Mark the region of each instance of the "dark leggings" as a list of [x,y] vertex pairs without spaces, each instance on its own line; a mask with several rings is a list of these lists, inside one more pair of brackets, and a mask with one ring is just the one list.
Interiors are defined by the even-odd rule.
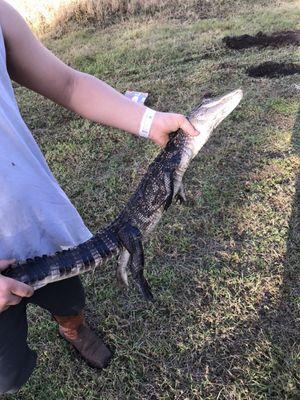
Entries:
[[28,299],[23,299],[17,306],[12,306],[7,310],[0,314],[0,394],[16,392],[29,378],[36,365],[36,353],[29,348],[27,342],[27,335],[28,327],[27,322],[26,307],[28,303],[35,304],[49,311],[52,315],[67,316],[78,315],[84,307],[85,299],[83,285],[78,277],[74,277],[69,279],[60,281],[46,286],[36,291],[32,297]]

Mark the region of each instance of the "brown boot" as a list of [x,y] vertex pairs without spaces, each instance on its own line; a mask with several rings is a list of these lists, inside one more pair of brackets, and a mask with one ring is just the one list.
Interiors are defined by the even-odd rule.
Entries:
[[102,341],[86,324],[83,312],[76,316],[52,316],[59,323],[59,332],[61,336],[73,345],[73,346],[80,354],[90,366],[101,369],[107,366],[112,356],[111,352]]

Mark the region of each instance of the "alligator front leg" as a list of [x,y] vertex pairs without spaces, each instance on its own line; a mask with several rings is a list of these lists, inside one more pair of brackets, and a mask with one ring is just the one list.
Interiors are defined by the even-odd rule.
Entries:
[[[141,236],[139,230],[128,223],[117,233],[121,242],[130,255],[129,264],[132,275],[134,280],[138,286],[141,292],[145,299],[153,301],[153,296],[149,285],[145,277],[143,272],[144,268],[144,257],[143,246]],[[121,267],[123,272],[119,272],[123,274],[124,270],[124,262]]]
[[186,195],[183,184],[181,182],[181,184],[177,193],[175,196],[175,200],[179,202],[181,204],[185,204],[187,201]]

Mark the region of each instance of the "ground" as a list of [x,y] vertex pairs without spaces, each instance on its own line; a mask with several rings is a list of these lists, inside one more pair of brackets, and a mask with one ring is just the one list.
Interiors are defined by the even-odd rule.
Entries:
[[[246,94],[239,108],[222,124],[191,166],[184,179],[189,200],[187,206],[172,205],[146,246],[147,273],[156,301],[152,304],[143,301],[132,285],[127,294],[116,286],[114,260],[92,274],[83,277],[87,293],[87,320],[116,353],[109,368],[101,372],[91,369],[59,338],[54,324],[46,313],[33,307],[29,309],[29,345],[39,353],[38,367],[25,387],[9,399],[36,400],[115,400],[220,399],[232,400],[285,399],[300,399],[300,359],[299,212],[298,173],[300,161],[300,80],[298,74],[273,79],[248,77],[247,67],[267,61],[294,62],[299,61],[299,48],[292,46],[277,48],[251,48],[240,51],[227,49],[221,39],[227,35],[253,34],[300,28],[299,2],[256,2],[227,13],[200,19],[157,17],[140,19],[136,16],[104,28],[90,25],[45,41],[46,45],[70,65],[101,78],[121,91],[130,89],[150,92],[150,107],[161,110],[188,113],[206,92],[218,95],[241,86]],[[134,138],[121,132],[85,121],[20,87],[15,87],[22,114],[40,145],[56,177],[78,209],[89,228],[94,232],[115,217],[134,189],[149,163],[159,150],[155,145]]]

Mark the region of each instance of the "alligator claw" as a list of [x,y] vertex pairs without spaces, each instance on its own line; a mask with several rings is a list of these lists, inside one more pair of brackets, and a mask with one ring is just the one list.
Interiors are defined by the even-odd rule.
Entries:
[[185,204],[187,202],[187,198],[185,192],[183,184],[180,185],[182,186],[180,186],[178,191],[175,197],[176,201],[177,201],[181,204]]
[[144,277],[142,273],[141,276],[135,278],[136,281],[143,296],[147,301],[154,301],[154,298],[149,284],[145,277]]

